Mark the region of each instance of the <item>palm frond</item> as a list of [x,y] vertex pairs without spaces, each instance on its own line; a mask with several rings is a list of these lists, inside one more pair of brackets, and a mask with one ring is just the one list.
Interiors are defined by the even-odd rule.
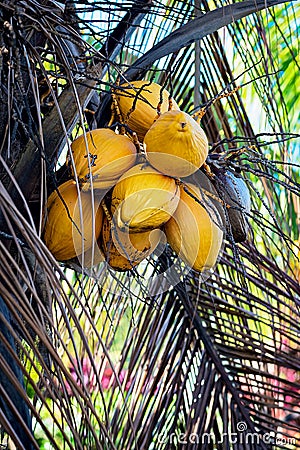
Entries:
[[[4,431],[3,445],[7,445],[7,434],[18,448],[91,449],[235,448],[235,436],[241,449],[269,449],[272,443],[264,437],[274,438],[274,448],[298,448],[299,428],[299,249],[295,242],[299,235],[299,169],[295,156],[299,151],[299,135],[295,129],[299,95],[291,90],[300,63],[297,58],[299,6],[289,2],[258,12],[281,2],[215,2],[149,1],[45,2],[29,1],[17,5],[1,2],[0,35],[7,52],[2,55],[1,77],[0,133],[2,142],[0,200],[1,268],[0,289],[0,424]],[[244,178],[251,194],[251,209],[247,218],[251,225],[251,233],[245,243],[235,244],[227,216],[228,233],[221,257],[213,273],[206,277],[188,269],[167,246],[130,272],[116,273],[104,263],[87,272],[79,263],[58,264],[41,240],[45,200],[49,192],[70,175],[66,166],[56,171],[76,134],[110,121],[109,91],[120,77],[131,78],[142,75],[167,86],[183,110],[193,113],[205,107],[202,124],[209,138],[211,164]],[[195,64],[195,41],[198,48],[199,66]],[[253,110],[259,110],[260,121],[254,119]],[[221,182],[215,182],[219,192],[224,193]]]

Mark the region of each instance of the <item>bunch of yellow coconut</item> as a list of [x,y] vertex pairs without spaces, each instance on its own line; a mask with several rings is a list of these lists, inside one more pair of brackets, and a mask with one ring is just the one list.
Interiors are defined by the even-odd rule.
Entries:
[[[208,190],[190,181],[191,175],[198,171],[205,161],[208,153],[208,144],[206,136],[199,124],[190,116],[181,110],[166,90],[157,84],[144,81],[138,81],[119,86],[114,93],[115,120],[125,124],[125,128],[119,127],[118,133],[109,128],[95,129],[73,140],[71,160],[73,178],[60,186],[49,196],[44,232],[44,241],[56,259],[64,261],[77,257],[86,268],[105,260],[115,270],[130,270],[153,252],[164,234],[172,248],[187,265],[200,272],[215,265],[223,239],[223,228],[221,215],[213,203],[213,188]],[[131,129],[135,134],[121,134],[123,129]]]

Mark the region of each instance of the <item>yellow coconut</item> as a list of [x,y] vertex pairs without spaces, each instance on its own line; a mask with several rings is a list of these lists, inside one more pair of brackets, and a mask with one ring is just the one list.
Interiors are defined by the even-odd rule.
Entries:
[[[88,268],[89,269],[105,261],[105,258],[101,248],[99,247],[98,242],[95,242],[93,247],[83,253],[84,254],[77,255],[77,258],[79,262],[84,268]],[[100,206],[101,210],[103,209]]]
[[168,111],[160,116],[160,118],[154,123],[145,136],[144,145],[147,155],[147,159],[153,167],[167,175],[175,177],[185,177],[193,173],[202,166],[206,159],[208,154],[208,143],[207,138],[203,130],[200,126],[193,118],[183,111]]
[[110,266],[116,270],[123,271],[131,269],[137,265],[154,251],[160,241],[162,231],[157,229],[140,233],[132,233],[127,230],[126,232],[122,231],[117,227],[112,227],[106,217],[104,219],[101,235],[100,244],[106,260]]
[[83,187],[83,190],[90,189],[91,185],[90,181],[93,180],[93,189],[108,189],[114,185],[122,174],[135,164],[136,156],[136,147],[128,136],[124,135],[120,135],[109,129],[101,128],[103,129],[96,129],[86,133],[86,135],[82,135],[72,142],[71,146],[76,172],[79,178],[86,183]]
[[103,216],[103,212],[102,207],[98,207],[97,199],[92,199],[91,193],[87,193],[82,192],[78,195],[76,181],[70,180],[58,187],[58,190],[53,192],[49,197],[47,204],[47,213],[44,231],[44,240],[47,246],[53,255],[57,260],[64,261],[68,260],[89,251],[96,242],[102,228]]
[[[168,242],[172,248],[188,266],[200,272],[212,268],[216,262],[221,248],[223,237],[223,228],[220,216],[216,208],[214,208],[209,199],[198,187],[189,184],[185,187],[189,192],[188,194],[181,185],[181,190],[180,201],[178,207],[172,218],[165,224],[165,231]],[[205,205],[204,208],[198,201]]]
[[224,210],[227,209],[226,204],[220,197],[216,189],[207,175],[200,169],[190,176],[185,180],[186,184],[191,186],[193,185],[200,189],[201,195],[205,193],[205,199],[208,204],[208,208],[212,209],[216,209],[218,214],[225,229],[226,218],[226,214]]
[[[169,92],[158,84],[147,81],[134,81],[129,84],[123,84],[115,91],[116,95],[116,99],[123,119],[132,130],[136,132],[141,142],[145,135],[157,117],[157,108],[162,98],[162,102],[160,108],[162,113],[168,111],[169,107],[169,102],[170,96]],[[172,98],[172,109],[179,110],[179,108],[175,101]]]
[[134,166],[122,176],[114,188],[112,194],[112,203],[111,208],[115,218],[115,222],[121,230],[128,228],[135,232],[140,232],[160,227],[170,218],[176,209],[179,201],[180,196],[179,187],[174,179],[168,177],[157,171],[149,165],[144,163]]

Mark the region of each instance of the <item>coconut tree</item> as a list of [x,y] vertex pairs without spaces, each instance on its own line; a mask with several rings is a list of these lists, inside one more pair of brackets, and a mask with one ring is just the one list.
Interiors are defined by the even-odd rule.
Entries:
[[[246,449],[299,448],[299,307],[299,165],[299,135],[296,131],[299,97],[297,86],[299,74],[298,4],[281,0],[226,2],[130,0],[126,2],[0,1],[1,9],[1,148],[0,231],[1,238],[0,321],[0,419],[3,448],[103,449],[236,448]],[[226,235],[218,263],[209,273],[198,273],[180,260],[168,244],[162,244],[139,265],[118,273],[103,261],[88,268],[81,258],[55,258],[44,243],[44,228],[47,221],[47,198],[69,179],[79,195],[82,184],[76,173],[70,144],[81,134],[86,140],[88,131],[102,127],[122,130],[124,117],[115,114],[115,91],[136,79],[166,87],[181,109],[199,120],[209,140],[209,155],[198,176],[211,179],[218,205],[222,212]],[[58,215],[57,241],[62,240],[66,220]],[[97,194],[92,188],[88,194],[93,201]],[[90,172],[94,161],[87,155]],[[102,202],[104,213],[110,215],[106,204]],[[91,218],[97,210],[91,207]],[[91,257],[96,262],[96,249]]]

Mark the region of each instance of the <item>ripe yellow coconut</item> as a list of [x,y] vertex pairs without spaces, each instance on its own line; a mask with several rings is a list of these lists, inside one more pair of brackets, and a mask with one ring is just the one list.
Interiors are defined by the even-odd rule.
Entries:
[[[223,228],[221,219],[216,209],[212,207],[208,197],[200,191],[198,187],[189,184],[185,187],[190,193],[189,195],[181,185],[181,192],[180,201],[177,209],[173,216],[165,225],[165,231],[168,242],[172,248],[185,263],[190,267],[200,272],[212,268],[215,264],[221,248],[223,237]],[[205,208],[195,199],[198,199],[203,205],[205,202]]]
[[[158,84],[147,81],[134,81],[129,84],[122,84],[115,92],[118,105],[123,119],[132,130],[136,132],[140,141],[142,141],[145,135],[157,117],[157,108],[162,98],[161,108],[160,106],[161,113],[168,111],[170,95],[168,91],[164,89]],[[175,101],[172,98],[172,109],[179,110],[179,108]]]
[[226,218],[226,214],[223,210],[227,209],[226,204],[220,197],[217,191],[208,176],[200,169],[190,176],[185,180],[186,184],[196,186],[201,192],[201,194],[207,195],[204,197],[206,201],[209,201],[208,207],[211,209],[216,209],[221,219],[222,225],[223,223],[225,229]]
[[117,226],[122,230],[128,227],[135,232],[140,232],[158,228],[171,218],[177,207],[180,196],[179,186],[176,184],[175,180],[164,175],[157,171],[146,163],[134,166],[122,176],[114,188],[112,194],[112,202],[111,207]]
[[64,261],[68,260],[89,251],[96,243],[102,227],[103,217],[103,211],[95,198],[93,200],[90,192],[81,192],[78,197],[76,181],[70,180],[58,187],[58,191],[54,191],[49,197],[47,204],[47,213],[44,231],[44,240],[47,246],[53,255],[57,260]]
[[206,159],[208,154],[208,143],[207,138],[203,130],[200,126],[193,118],[183,111],[177,111],[173,110],[162,114],[145,135],[144,145],[147,155],[147,159],[151,165],[164,174],[175,177],[185,177],[193,173],[202,166]]
[[130,270],[151,254],[159,243],[162,232],[157,229],[141,233],[132,233],[128,231],[122,231],[117,227],[111,226],[107,218],[105,216],[103,224],[100,241],[100,244],[106,260],[110,266],[116,270],[121,271]]
[[[86,251],[82,254],[77,254],[77,258],[82,267],[89,269],[105,261],[105,258],[103,253],[100,247],[99,246],[98,242],[95,242],[93,247]],[[100,206],[101,210],[103,209]]]
[[114,185],[122,174],[135,164],[136,156],[136,147],[128,136],[124,135],[120,135],[109,129],[102,128],[90,131],[74,140],[71,145],[76,172],[79,178],[86,183],[83,187],[83,190],[88,190],[91,186],[90,182],[92,177],[94,189],[108,189]]

